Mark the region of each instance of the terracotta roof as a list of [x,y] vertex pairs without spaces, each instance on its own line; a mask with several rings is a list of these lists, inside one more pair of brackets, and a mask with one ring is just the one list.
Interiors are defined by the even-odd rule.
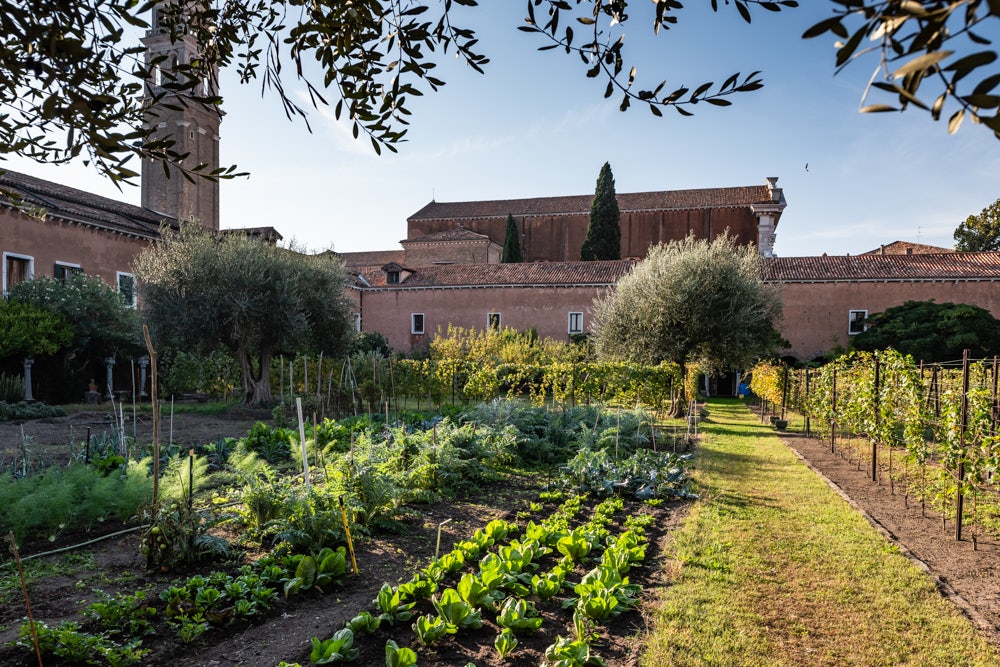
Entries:
[[886,254],[845,256],[793,257],[763,258],[765,280],[771,282],[825,282],[858,280],[869,281],[953,280],[1000,280],[1000,252],[950,252],[935,254]]
[[401,244],[446,242],[463,241],[475,241],[490,240],[488,236],[470,230],[459,225],[454,229],[446,230],[402,240]]
[[613,285],[634,266],[635,260],[618,260],[614,261],[573,262],[546,262],[439,265],[414,269],[412,274],[403,282],[386,286],[386,274],[381,271],[369,271],[362,277],[373,287],[396,289],[459,287],[563,285]]
[[[515,216],[537,216],[579,214],[589,213],[593,194],[570,196],[487,201],[453,202],[431,202],[409,217],[408,220],[466,219],[506,217],[509,213]],[[621,213],[655,210],[712,208],[748,206],[752,204],[773,203],[767,185],[616,194]]]
[[396,250],[368,251],[334,253],[341,258],[346,267],[353,269],[361,273],[379,269],[382,266],[391,262],[403,263],[405,256],[404,252],[401,248]]
[[923,244],[900,241],[896,241],[891,243],[883,245],[880,248],[865,252],[864,255],[879,254],[934,254],[955,252],[953,249]]
[[20,197],[20,202],[13,202],[0,192],[0,207],[19,208],[26,206],[44,208],[47,217],[85,225],[110,231],[154,239],[159,237],[159,226],[166,223],[176,227],[176,218],[147,209],[23,174],[7,170],[0,174],[0,189]]

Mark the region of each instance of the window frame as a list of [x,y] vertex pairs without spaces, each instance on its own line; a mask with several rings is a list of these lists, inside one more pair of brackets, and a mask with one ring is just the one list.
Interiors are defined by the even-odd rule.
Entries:
[[[119,294],[123,296],[130,307],[136,310],[137,306],[138,295],[137,280],[134,274],[128,272],[116,271],[116,288]],[[132,290],[131,299],[122,291],[122,278],[127,276],[132,280]]]
[[486,316],[486,322],[487,330],[492,331],[499,331],[502,327],[502,312],[488,312]]
[[393,285],[400,284],[401,272],[396,270],[391,270],[386,272],[386,285]]
[[[71,274],[83,274],[84,272],[82,266],[78,264],[56,260],[54,263],[53,277],[57,280],[59,280],[65,284]],[[60,268],[62,270],[62,274],[60,277]]]
[[[421,312],[422,313],[411,313],[411,324],[410,331],[411,335],[424,335],[426,330],[426,321],[425,314]],[[419,318],[420,325],[418,329],[417,325],[417,318]]]
[[[569,335],[580,334],[584,333],[584,313],[581,311],[571,311],[568,313],[567,330]],[[574,315],[578,322],[578,327],[574,329],[573,323],[574,321]]]
[[[869,317],[867,309],[849,309],[848,324],[848,335],[851,336],[857,335],[867,330],[868,326],[864,321]],[[856,319],[854,315],[858,313],[864,314],[860,319]],[[855,330],[855,323],[860,324],[860,330]]]
[[0,267],[0,271],[2,271],[2,292],[5,298],[12,286],[14,285],[10,285],[10,277],[8,274],[8,261],[12,259],[26,262],[25,280],[33,280],[35,272],[34,269],[35,259],[33,256],[12,252],[2,252],[2,267]]

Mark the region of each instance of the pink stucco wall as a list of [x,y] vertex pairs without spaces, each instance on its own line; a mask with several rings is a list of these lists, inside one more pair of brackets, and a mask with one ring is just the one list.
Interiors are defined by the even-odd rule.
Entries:
[[996,317],[1000,318],[1000,281],[946,281],[842,282],[802,283],[786,283],[781,286],[784,319],[781,329],[791,347],[784,353],[804,360],[827,354],[834,346],[846,347],[850,337],[848,333],[848,319],[850,310],[866,310],[872,315],[911,300],[918,301],[934,300],[938,303],[967,303],[977,305],[988,310]]
[[80,265],[86,274],[98,276],[110,285],[117,285],[117,272],[132,273],[131,263],[140,250],[148,246],[151,241],[118,234],[105,233],[86,226],[70,224],[51,219],[38,220],[8,209],[2,209],[0,213],[0,253],[13,253],[32,257],[34,261],[34,276],[53,276],[56,262]]
[[[593,322],[592,307],[594,298],[605,293],[607,288],[594,286],[555,287],[551,286],[516,287],[397,289],[353,291],[355,302],[361,313],[363,331],[376,331],[385,335],[393,349],[409,352],[425,347],[438,329],[445,330],[449,324],[466,328],[485,329],[488,313],[501,313],[501,326],[522,330],[534,328],[540,337],[568,340],[569,312],[583,312],[583,331],[592,331]],[[411,334],[411,316],[421,312],[424,316],[424,334]]]

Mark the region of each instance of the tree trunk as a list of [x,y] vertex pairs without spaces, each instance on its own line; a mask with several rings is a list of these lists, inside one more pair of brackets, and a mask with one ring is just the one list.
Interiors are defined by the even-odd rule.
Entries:
[[247,350],[241,348],[237,353],[237,357],[241,370],[244,389],[244,404],[251,407],[266,407],[272,405],[274,401],[270,381],[270,367],[273,354],[269,351],[261,351],[258,369],[254,369],[251,357]]
[[679,362],[681,376],[679,385],[678,398],[673,404],[670,411],[670,417],[675,418],[682,418],[686,415],[687,405],[686,383],[688,371],[686,366],[686,362]]

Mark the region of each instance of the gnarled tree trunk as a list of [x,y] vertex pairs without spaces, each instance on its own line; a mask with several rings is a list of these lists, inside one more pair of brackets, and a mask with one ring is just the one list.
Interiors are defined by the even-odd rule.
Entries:
[[266,407],[275,403],[270,382],[270,367],[273,355],[270,351],[261,351],[258,367],[255,369],[250,355],[246,349],[240,349],[237,353],[237,357],[241,370],[244,389],[244,404],[251,407]]

